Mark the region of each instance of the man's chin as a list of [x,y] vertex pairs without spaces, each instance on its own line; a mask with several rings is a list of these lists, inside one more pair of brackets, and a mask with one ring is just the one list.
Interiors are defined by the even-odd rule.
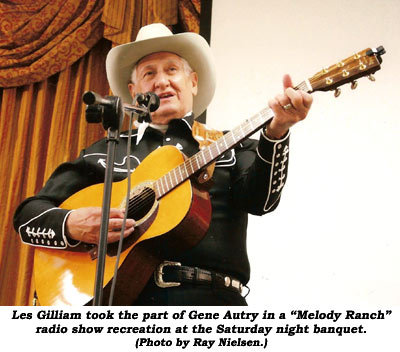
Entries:
[[162,115],[152,116],[152,122],[155,124],[161,125],[165,125],[169,124],[170,121],[174,119],[178,119],[181,117],[177,117],[177,114],[169,114],[165,115]]
[[168,122],[174,119],[178,119],[182,118],[181,113],[174,109],[168,109],[165,107],[160,107],[156,112],[152,114],[152,122],[156,124],[163,125],[170,123]]

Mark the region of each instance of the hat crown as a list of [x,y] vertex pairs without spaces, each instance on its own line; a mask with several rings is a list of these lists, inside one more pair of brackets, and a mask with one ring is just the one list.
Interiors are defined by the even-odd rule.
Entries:
[[155,38],[159,37],[163,37],[172,36],[173,34],[168,27],[160,23],[155,23],[153,24],[147,25],[142,27],[139,31],[136,38],[136,42]]

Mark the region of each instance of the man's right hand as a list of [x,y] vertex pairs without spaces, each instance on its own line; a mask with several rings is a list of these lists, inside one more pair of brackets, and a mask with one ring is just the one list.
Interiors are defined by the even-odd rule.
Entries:
[[[85,243],[98,244],[100,235],[101,215],[101,207],[87,207],[77,209],[71,212],[68,217],[66,222],[67,236],[73,240],[85,242]],[[120,237],[120,233],[124,216],[124,212],[115,208],[111,208],[110,213],[109,226],[107,242],[110,243],[118,241]],[[132,219],[127,219],[126,224],[126,228],[124,233],[124,237],[128,236],[134,231],[135,225],[135,221]]]

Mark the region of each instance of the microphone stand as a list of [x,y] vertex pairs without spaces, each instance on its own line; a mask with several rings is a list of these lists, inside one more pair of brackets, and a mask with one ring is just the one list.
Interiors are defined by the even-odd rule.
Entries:
[[[113,174],[113,168],[115,157],[115,151],[116,145],[119,141],[120,128],[124,117],[124,110],[133,112],[140,115],[149,115],[149,108],[136,106],[128,104],[122,104],[120,97],[112,96],[103,97],[93,92],[88,91],[83,94],[83,101],[87,104],[86,111],[86,118],[88,123],[93,123],[102,122],[105,130],[107,130],[107,150],[106,167],[104,183],[102,210],[99,242],[98,249],[96,272],[93,303],[93,307],[102,305],[103,299],[103,288],[105,261],[107,250],[107,240],[109,220]],[[138,97],[135,97],[133,104],[135,104]]]

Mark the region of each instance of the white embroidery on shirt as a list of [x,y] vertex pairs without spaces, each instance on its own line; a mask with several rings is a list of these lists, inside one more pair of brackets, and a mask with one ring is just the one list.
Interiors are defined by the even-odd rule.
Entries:
[[45,229],[41,230],[40,227],[36,229],[37,228],[32,228],[32,229],[28,226],[25,231],[29,237],[35,237],[53,239],[55,236],[56,235],[54,230],[50,228],[49,229],[43,228]]
[[[125,168],[115,167],[118,166],[122,166],[126,164],[127,158],[128,157],[124,157],[122,163],[120,163],[114,162],[114,171],[117,172],[127,172],[127,169]],[[97,162],[99,164],[105,168],[106,168],[106,159],[104,158],[99,158]],[[140,160],[136,157],[131,155],[130,157],[136,160],[138,164],[140,164]],[[132,172],[136,169],[134,168],[130,170]]]
[[[216,167],[228,167],[232,166],[236,164],[236,160],[235,151],[236,150],[232,149],[231,150],[224,154],[222,156],[219,160],[216,161]],[[229,157],[230,158],[225,158],[225,156]],[[229,156],[228,154],[229,152]]]

